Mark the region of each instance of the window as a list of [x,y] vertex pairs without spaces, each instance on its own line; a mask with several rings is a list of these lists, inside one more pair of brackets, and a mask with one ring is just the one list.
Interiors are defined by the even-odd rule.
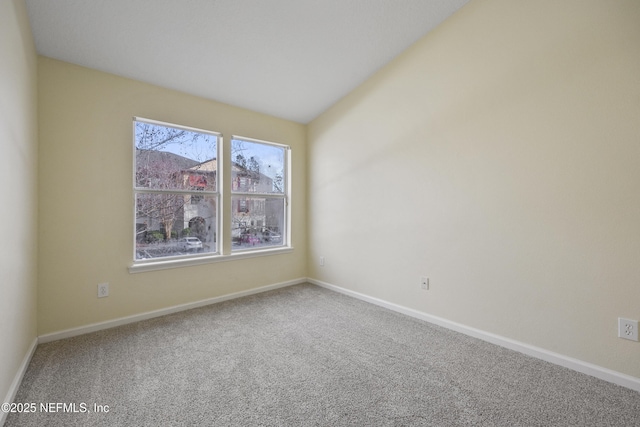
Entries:
[[[267,249],[287,249],[289,242],[289,179],[288,174],[290,151],[287,146],[241,137],[231,137],[229,156],[222,157],[222,134],[134,117],[134,134],[135,256],[135,270],[144,271],[137,263],[153,266],[153,260],[177,262],[202,258],[201,263],[215,258],[254,256]],[[223,166],[231,169],[229,182],[221,186]],[[224,215],[229,215],[230,229],[221,230]]]
[[216,133],[166,124],[143,119],[134,119],[135,163],[134,191],[135,197],[135,260],[218,252],[217,232],[219,223],[218,208],[220,204],[217,175],[218,171],[217,163],[220,135]]
[[232,216],[231,221],[232,251],[285,245],[286,240],[287,224],[286,214],[288,201],[287,178],[288,148],[280,145],[235,136],[231,142]]

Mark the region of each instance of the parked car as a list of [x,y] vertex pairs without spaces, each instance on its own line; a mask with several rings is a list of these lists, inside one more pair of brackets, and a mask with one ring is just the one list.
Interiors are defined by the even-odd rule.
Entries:
[[246,233],[241,236],[241,242],[244,243],[248,244],[253,245],[260,243],[260,239],[255,235],[250,233]]
[[262,232],[262,238],[264,242],[281,242],[282,238],[280,234],[268,229]]
[[202,242],[198,238],[194,237],[187,237],[181,238],[178,242],[178,246],[180,250],[187,251],[197,251],[202,250],[203,246]]

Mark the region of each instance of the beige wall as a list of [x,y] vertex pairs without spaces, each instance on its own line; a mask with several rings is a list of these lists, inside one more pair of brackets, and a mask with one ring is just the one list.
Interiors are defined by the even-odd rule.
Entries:
[[19,368],[36,336],[36,287],[37,273],[36,269],[37,205],[37,159],[36,56],[24,3],[20,0],[0,1],[0,152],[0,223],[2,227],[2,237],[0,241],[0,399],[4,399]]
[[[38,331],[40,335],[277,283],[306,277],[305,126],[298,124],[51,59],[39,57],[40,167],[40,202]],[[227,148],[232,134],[287,144],[292,147],[293,186],[292,205],[294,251],[292,253],[158,271],[130,274],[127,269],[132,263],[133,198],[132,193],[132,116],[137,116],[220,132],[224,135]],[[97,299],[97,283],[110,282],[110,297]]]
[[[617,339],[617,317],[640,318],[640,2],[633,0],[595,0],[535,1],[488,0],[473,1],[311,124],[308,130],[309,187],[309,271],[310,277],[640,378],[640,343]],[[430,276],[431,291],[419,290],[420,275]],[[318,266],[319,256],[325,256],[325,267]]]

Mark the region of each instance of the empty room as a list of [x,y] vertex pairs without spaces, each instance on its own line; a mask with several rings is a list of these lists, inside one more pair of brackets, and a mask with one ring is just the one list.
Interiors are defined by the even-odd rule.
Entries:
[[0,426],[117,426],[186,425],[237,426],[640,426],[640,3],[636,0],[325,0],[211,1],[93,0],[1,0],[0,9],[0,160],[3,237],[0,249]]

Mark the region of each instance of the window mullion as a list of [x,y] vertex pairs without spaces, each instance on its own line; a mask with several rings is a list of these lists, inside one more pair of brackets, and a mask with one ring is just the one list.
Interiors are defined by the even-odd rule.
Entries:
[[216,191],[196,190],[188,190],[158,189],[140,188],[136,188],[133,190],[137,193],[158,194],[178,194],[193,195],[191,194],[200,195],[215,195],[220,194]]
[[287,197],[283,194],[273,193],[263,193],[243,192],[232,192],[232,195],[235,196],[251,197],[256,198],[285,198]]

